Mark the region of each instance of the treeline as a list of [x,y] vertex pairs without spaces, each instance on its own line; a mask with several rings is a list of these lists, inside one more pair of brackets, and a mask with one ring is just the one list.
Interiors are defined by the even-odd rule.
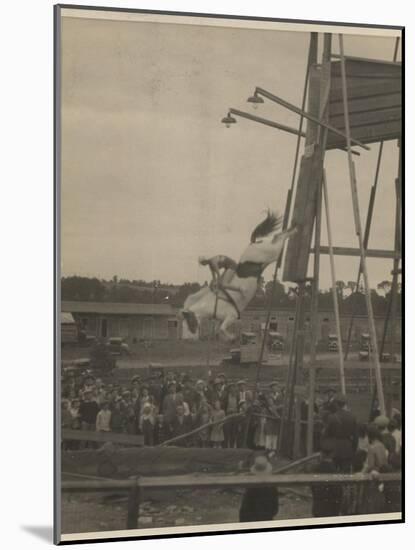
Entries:
[[[357,288],[355,282],[336,281],[336,293],[338,297],[339,306],[341,313],[363,315],[367,314],[366,301],[363,285]],[[266,307],[270,300],[273,307],[295,308],[298,294],[298,287],[292,287],[286,288],[284,285],[277,281],[274,292],[272,294],[272,282],[264,283],[262,295],[258,294],[255,298],[254,305],[262,306]],[[383,281],[377,285],[377,290],[371,289],[371,299],[375,315],[384,316],[387,312],[391,296],[391,284],[387,281]],[[318,298],[319,310],[333,310],[334,306],[333,294],[332,289],[321,289]],[[305,288],[305,306],[307,310],[311,303],[311,284],[308,283]],[[399,285],[396,306],[397,313],[400,317],[402,308],[401,297],[401,289]]]
[[116,276],[110,281],[93,278],[77,276],[61,278],[61,299],[67,301],[87,301],[156,304],[169,303],[175,306],[181,306],[188,295],[195,292],[202,287],[197,283],[185,283],[182,285],[165,284],[160,281],[154,281],[150,282],[139,280],[132,281],[125,279],[118,279]]
[[[109,281],[86,277],[73,276],[61,278],[61,300],[75,301],[126,302],[148,304],[170,304],[177,307],[182,306],[187,297],[201,288],[200,283],[188,282],[181,285],[164,284],[159,281],[131,281],[127,279],[119,279],[115,276]],[[278,280],[272,293],[272,282],[261,282],[257,295],[250,304],[255,307],[267,307],[271,299],[272,307],[295,309],[298,291],[297,287],[287,287]],[[366,314],[365,296],[362,287],[357,288],[354,282],[337,281],[336,290],[339,300],[340,309],[342,313]],[[372,302],[375,315],[386,315],[391,291],[391,287],[389,281],[383,281],[377,285],[377,290],[372,290]],[[319,291],[319,310],[332,310],[334,306],[332,289]],[[310,304],[311,300],[311,285],[307,284],[305,294],[306,309]],[[401,316],[401,304],[400,293],[400,287],[397,303],[397,313]]]

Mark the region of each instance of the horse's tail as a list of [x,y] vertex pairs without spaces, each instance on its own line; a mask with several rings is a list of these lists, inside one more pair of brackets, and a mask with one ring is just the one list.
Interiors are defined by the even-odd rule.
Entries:
[[181,313],[189,329],[192,334],[196,334],[198,329],[199,325],[196,315],[192,312],[187,310],[182,310],[182,312]]

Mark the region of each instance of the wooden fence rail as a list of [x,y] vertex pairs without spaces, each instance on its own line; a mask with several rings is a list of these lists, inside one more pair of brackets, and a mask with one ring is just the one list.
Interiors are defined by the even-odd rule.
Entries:
[[252,474],[234,475],[192,475],[161,477],[136,477],[124,480],[90,480],[62,481],[62,492],[91,492],[102,491],[107,492],[123,490],[129,492],[126,529],[138,529],[139,508],[142,490],[163,489],[199,489],[238,488],[276,486],[280,487],[307,486],[318,484],[360,484],[401,482],[401,473],[390,473],[388,474],[381,474],[374,480],[370,474],[282,474],[257,476]]

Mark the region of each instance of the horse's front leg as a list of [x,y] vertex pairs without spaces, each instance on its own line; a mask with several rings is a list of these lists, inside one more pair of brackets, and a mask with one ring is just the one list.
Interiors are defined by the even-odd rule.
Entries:
[[227,341],[231,341],[235,339],[236,335],[233,334],[227,330],[231,325],[237,321],[237,316],[233,314],[231,314],[226,317],[225,318],[221,325],[219,330],[222,335],[225,339]]

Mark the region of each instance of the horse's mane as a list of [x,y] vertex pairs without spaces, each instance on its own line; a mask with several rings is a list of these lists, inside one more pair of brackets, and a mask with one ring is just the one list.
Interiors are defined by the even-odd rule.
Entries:
[[251,243],[255,243],[258,238],[267,236],[271,233],[275,231],[281,226],[282,222],[282,217],[278,215],[274,212],[268,209],[266,217],[261,223],[257,225],[251,235]]

